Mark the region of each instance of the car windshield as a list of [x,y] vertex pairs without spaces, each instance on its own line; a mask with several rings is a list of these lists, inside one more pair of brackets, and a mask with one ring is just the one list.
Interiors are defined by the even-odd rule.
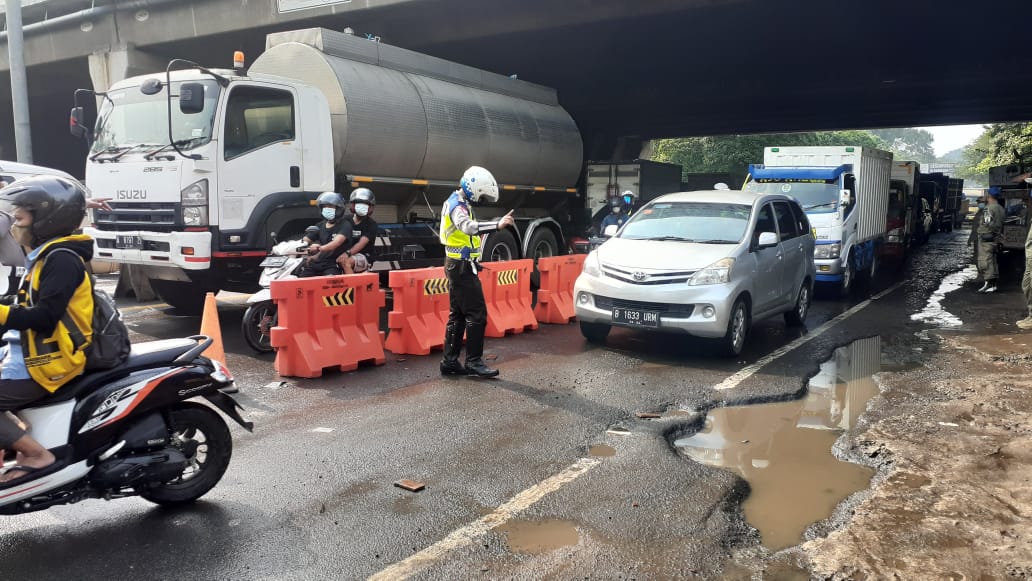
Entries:
[[774,180],[750,181],[746,186],[745,190],[750,192],[788,195],[796,199],[807,213],[830,213],[838,211],[840,188],[836,180],[829,180],[824,183],[778,181]]
[[[91,150],[93,154],[118,151],[132,147],[141,148],[145,145],[161,146],[169,143],[168,112],[168,96],[165,89],[153,95],[144,95],[137,86],[108,92],[108,99],[103,99],[99,110],[95,133],[95,141]],[[211,139],[213,125],[220,89],[215,80],[197,81],[205,87],[204,111],[197,114],[185,114],[180,111],[175,97],[182,82],[173,82],[172,119],[172,136],[182,149],[190,149],[208,143]]]
[[698,202],[658,202],[647,206],[634,214],[621,231],[619,237],[627,239],[644,240],[664,240],[719,244],[736,244],[742,240],[748,227],[752,206],[741,204]]

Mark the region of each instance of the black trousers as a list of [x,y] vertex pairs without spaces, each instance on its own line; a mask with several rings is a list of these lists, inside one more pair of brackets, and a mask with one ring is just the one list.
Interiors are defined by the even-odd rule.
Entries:
[[472,265],[467,261],[448,258],[445,264],[445,270],[449,287],[449,299],[450,310],[448,324],[483,327],[487,325],[487,317],[486,305],[481,283],[477,275],[473,273]]

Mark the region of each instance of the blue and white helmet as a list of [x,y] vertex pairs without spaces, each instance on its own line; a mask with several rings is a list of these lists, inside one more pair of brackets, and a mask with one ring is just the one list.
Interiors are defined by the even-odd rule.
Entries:
[[461,188],[466,198],[475,203],[487,202],[488,203],[493,203],[498,201],[499,193],[497,182],[492,174],[487,169],[477,166],[473,166],[465,171],[460,181]]

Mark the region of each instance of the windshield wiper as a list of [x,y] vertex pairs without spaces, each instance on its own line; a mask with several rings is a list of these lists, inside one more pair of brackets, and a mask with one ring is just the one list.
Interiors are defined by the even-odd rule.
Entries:
[[805,206],[803,210],[808,210],[838,205],[838,201],[832,201],[824,203]]
[[[114,146],[109,146],[93,154],[89,157],[90,161],[96,161],[98,157],[105,154],[116,153],[121,151],[126,148],[122,146],[112,145]],[[106,158],[100,161],[105,161],[108,159]]]
[[[203,139],[201,138],[189,138],[175,141],[174,143],[169,143],[161,146],[155,150],[147,153],[143,156],[148,161],[153,159],[158,154],[174,146],[179,147],[183,147],[192,142],[198,139]],[[174,156],[170,156],[174,160]]]
[[[104,162],[115,162],[130,152],[145,147],[151,147],[154,145],[142,143],[140,144],[136,144],[123,147],[109,148],[103,152],[118,152],[114,155],[98,160]],[[95,157],[90,159],[92,160],[96,157]]]
[[735,244],[738,242],[729,240],[721,239],[713,239],[709,240],[694,240],[695,243],[704,244]]
[[695,240],[688,238],[678,236],[668,235],[669,236],[664,236],[640,238],[644,240],[655,241],[670,241],[691,242],[695,242]]

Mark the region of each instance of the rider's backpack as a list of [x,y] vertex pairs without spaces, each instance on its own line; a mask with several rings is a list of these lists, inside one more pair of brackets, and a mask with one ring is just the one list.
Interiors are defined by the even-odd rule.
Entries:
[[[129,354],[131,345],[128,330],[123,321],[113,298],[105,291],[97,288],[95,277],[87,271],[92,289],[94,308],[92,320],[92,341],[86,349],[86,370],[101,370],[114,368],[126,360]],[[70,252],[81,258],[79,254],[68,248],[58,248],[50,252]]]

